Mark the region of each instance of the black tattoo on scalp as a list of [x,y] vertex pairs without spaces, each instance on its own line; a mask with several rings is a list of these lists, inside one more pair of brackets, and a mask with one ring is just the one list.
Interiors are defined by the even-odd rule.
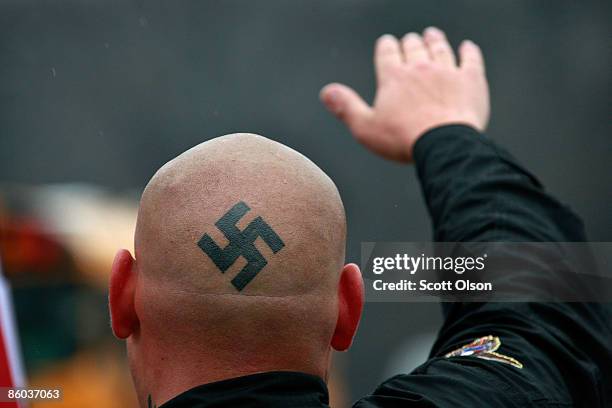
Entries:
[[204,234],[197,244],[224,274],[241,255],[246,259],[247,263],[241,271],[230,281],[238,291],[242,291],[267,264],[267,259],[255,248],[254,241],[260,236],[275,254],[286,245],[277,234],[260,216],[251,221],[245,229],[241,231],[236,224],[250,209],[246,203],[239,201],[214,224],[225,235],[230,243],[224,248],[220,248],[217,244],[208,234]]

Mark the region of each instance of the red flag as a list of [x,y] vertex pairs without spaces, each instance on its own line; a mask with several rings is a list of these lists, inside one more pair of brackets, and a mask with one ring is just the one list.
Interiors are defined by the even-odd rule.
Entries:
[[[2,274],[2,270],[0,268],[0,387],[17,387],[24,386],[24,378],[22,372],[20,357],[13,313],[12,302],[8,285]],[[0,408],[19,408],[19,404],[15,402],[0,402]]]

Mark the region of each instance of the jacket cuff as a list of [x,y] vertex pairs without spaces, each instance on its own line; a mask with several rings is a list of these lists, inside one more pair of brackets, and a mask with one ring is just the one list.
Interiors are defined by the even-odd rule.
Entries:
[[445,125],[434,128],[425,132],[416,142],[413,151],[413,158],[418,167],[420,162],[423,162],[425,158],[431,150],[435,149],[437,145],[444,144],[443,139],[450,137],[454,139],[462,137],[474,138],[474,142],[479,138],[483,138],[484,135],[471,126],[456,124],[449,125]]

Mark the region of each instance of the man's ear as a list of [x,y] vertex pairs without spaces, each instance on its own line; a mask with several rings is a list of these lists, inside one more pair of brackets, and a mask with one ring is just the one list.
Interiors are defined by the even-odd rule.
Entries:
[[362,313],[364,302],[364,289],[362,276],[359,267],[355,264],[348,264],[344,266],[341,275],[338,290],[338,317],[336,327],[332,339],[331,344],[334,349],[338,351],[344,351],[349,348],[356,333]]
[[128,250],[122,249],[117,252],[112,266],[109,289],[109,305],[111,320],[111,325],[114,335],[120,339],[124,339],[128,337],[137,329],[139,322],[135,309],[134,303],[136,284],[136,274],[134,269],[135,261]]

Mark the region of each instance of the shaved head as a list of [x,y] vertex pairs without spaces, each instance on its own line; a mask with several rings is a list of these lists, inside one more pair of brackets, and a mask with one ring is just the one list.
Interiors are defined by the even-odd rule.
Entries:
[[[141,401],[149,388],[158,388],[159,382],[177,382],[175,391],[185,387],[185,379],[198,368],[209,373],[206,380],[211,381],[251,372],[271,370],[294,370],[326,375],[332,341],[339,314],[338,286],[344,264],[346,229],[345,213],[337,188],[328,176],[308,158],[284,145],[254,134],[238,133],[215,138],[194,147],[167,163],[153,176],[142,195],[135,234],[135,268],[137,277],[134,290],[134,311],[139,327],[128,339],[128,350],[133,373]],[[152,361],[159,360],[174,376],[168,379],[154,370]],[[192,383],[197,386],[202,380],[201,376]]]
[[[335,185],[323,171],[303,155],[281,144],[257,135],[243,133],[222,136],[203,143],[187,151],[165,165],[156,173],[147,186],[141,200],[135,240],[136,256],[144,274],[177,290],[187,290],[202,294],[219,294],[286,296],[329,290],[330,282],[335,282],[344,262],[345,233],[346,229],[343,206]],[[260,216],[285,244],[276,255],[260,237],[254,242],[258,250],[269,263],[239,292],[230,282],[247,262],[241,256],[224,274],[198,244],[203,235],[207,234],[222,248],[229,244],[228,239],[215,224],[231,209],[240,202],[251,208],[235,225],[243,231],[250,222]]]

